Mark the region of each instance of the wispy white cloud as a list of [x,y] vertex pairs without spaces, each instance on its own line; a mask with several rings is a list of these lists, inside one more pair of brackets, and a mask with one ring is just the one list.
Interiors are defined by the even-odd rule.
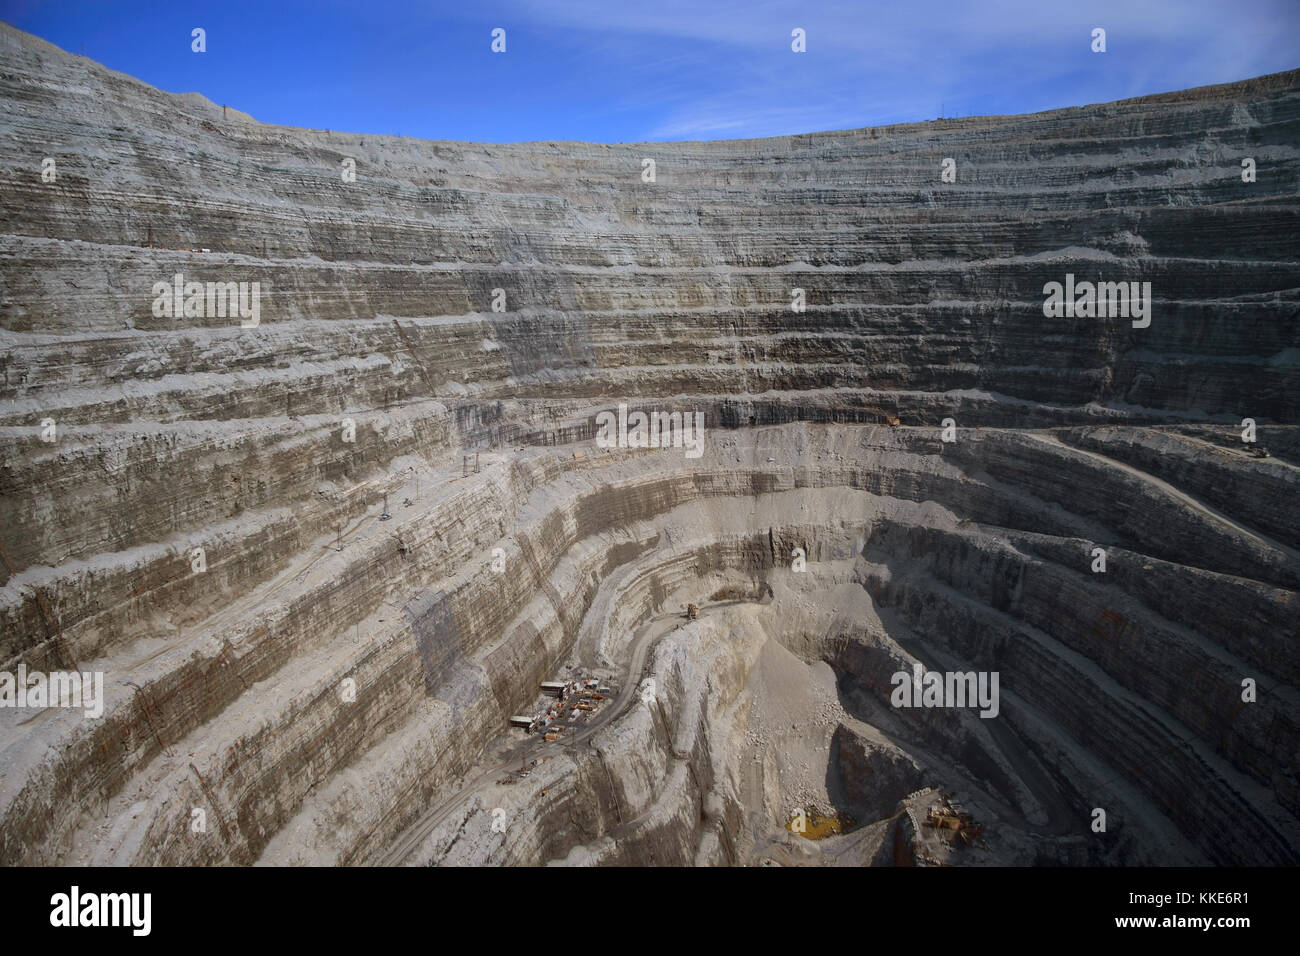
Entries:
[[[949,0],[916,4],[766,0],[659,0],[646,4],[610,3],[606,0],[542,0],[508,7],[514,17],[581,36],[593,62],[617,63],[615,100],[626,110],[647,110],[659,117],[645,128],[646,139],[741,137],[774,135],[930,118],[940,113],[1004,112],[1082,104],[1207,83],[1223,82],[1297,65],[1293,49],[1300,27],[1300,5],[1291,0],[1244,0],[1229,7],[1216,0],[1166,0],[1156,3],[1110,0],[1081,5],[1025,0]],[[1107,31],[1108,59],[1089,59],[1090,30],[1098,25]],[[807,54],[789,51],[791,28],[807,31]]]

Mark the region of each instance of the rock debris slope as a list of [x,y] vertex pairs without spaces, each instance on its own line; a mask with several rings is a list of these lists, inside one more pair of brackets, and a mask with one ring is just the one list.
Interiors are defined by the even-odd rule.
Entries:
[[[602,863],[1295,864],[1300,846],[1300,612],[1300,267],[1300,72],[1085,108],[727,143],[474,145],[268,126],[195,95],[168,95],[5,26],[0,31],[0,367],[0,581],[0,671],[104,673],[103,717],[68,708],[0,708],[0,862],[5,864]],[[614,686],[598,714],[549,745],[506,726],[536,703],[538,682],[581,670]],[[892,674],[925,669],[999,673],[998,714],[891,706]],[[601,447],[597,414],[618,408],[704,414],[700,449]],[[1076,281],[1151,283],[1150,325],[1119,316],[1045,317],[1044,285]],[[182,282],[259,283],[257,325],[207,310],[159,315],[154,286]],[[955,791],[984,826],[981,847],[950,846],[922,831],[926,786]],[[814,841],[785,827],[798,811],[840,819],[846,832]]]

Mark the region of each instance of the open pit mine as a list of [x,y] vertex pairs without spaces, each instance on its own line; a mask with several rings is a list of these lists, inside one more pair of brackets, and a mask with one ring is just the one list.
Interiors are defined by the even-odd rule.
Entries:
[[1300,72],[1080,108],[742,141],[479,145],[273,126],[194,94],[170,95],[6,26],[0,32],[0,368],[0,864],[262,865],[1294,865],[1300,853],[1300,263]]

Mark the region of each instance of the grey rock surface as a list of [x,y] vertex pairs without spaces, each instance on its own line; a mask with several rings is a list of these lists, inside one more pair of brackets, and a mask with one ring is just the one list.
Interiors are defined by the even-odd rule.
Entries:
[[[0,23],[0,672],[102,671],[104,716],[63,708],[0,708],[0,864],[182,864],[1295,864],[1300,856],[1300,426],[1300,72],[1075,109],[743,141],[631,144],[434,142],[266,125],[196,94],[168,95]],[[893,707],[891,677],[914,666],[1000,674],[999,712]],[[581,671],[614,685],[607,700],[549,744],[506,725],[537,704],[538,682]],[[701,452],[601,446],[599,415],[619,408],[704,414]],[[1081,281],[1152,283],[1151,319],[1044,316],[1045,284]],[[157,314],[155,283],[259,283],[259,316]],[[978,846],[961,846],[924,827],[928,786],[956,792],[985,828]],[[817,841],[790,829],[796,811],[852,823]],[[1244,418],[1271,457],[1250,457]]]

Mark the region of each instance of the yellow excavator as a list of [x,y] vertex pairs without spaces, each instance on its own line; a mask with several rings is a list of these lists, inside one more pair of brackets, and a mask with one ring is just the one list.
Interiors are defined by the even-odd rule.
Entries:
[[956,831],[963,844],[970,846],[982,835],[982,825],[976,823],[972,816],[951,800],[952,793],[944,793],[941,804],[931,806],[927,812],[926,825],[940,829]]

